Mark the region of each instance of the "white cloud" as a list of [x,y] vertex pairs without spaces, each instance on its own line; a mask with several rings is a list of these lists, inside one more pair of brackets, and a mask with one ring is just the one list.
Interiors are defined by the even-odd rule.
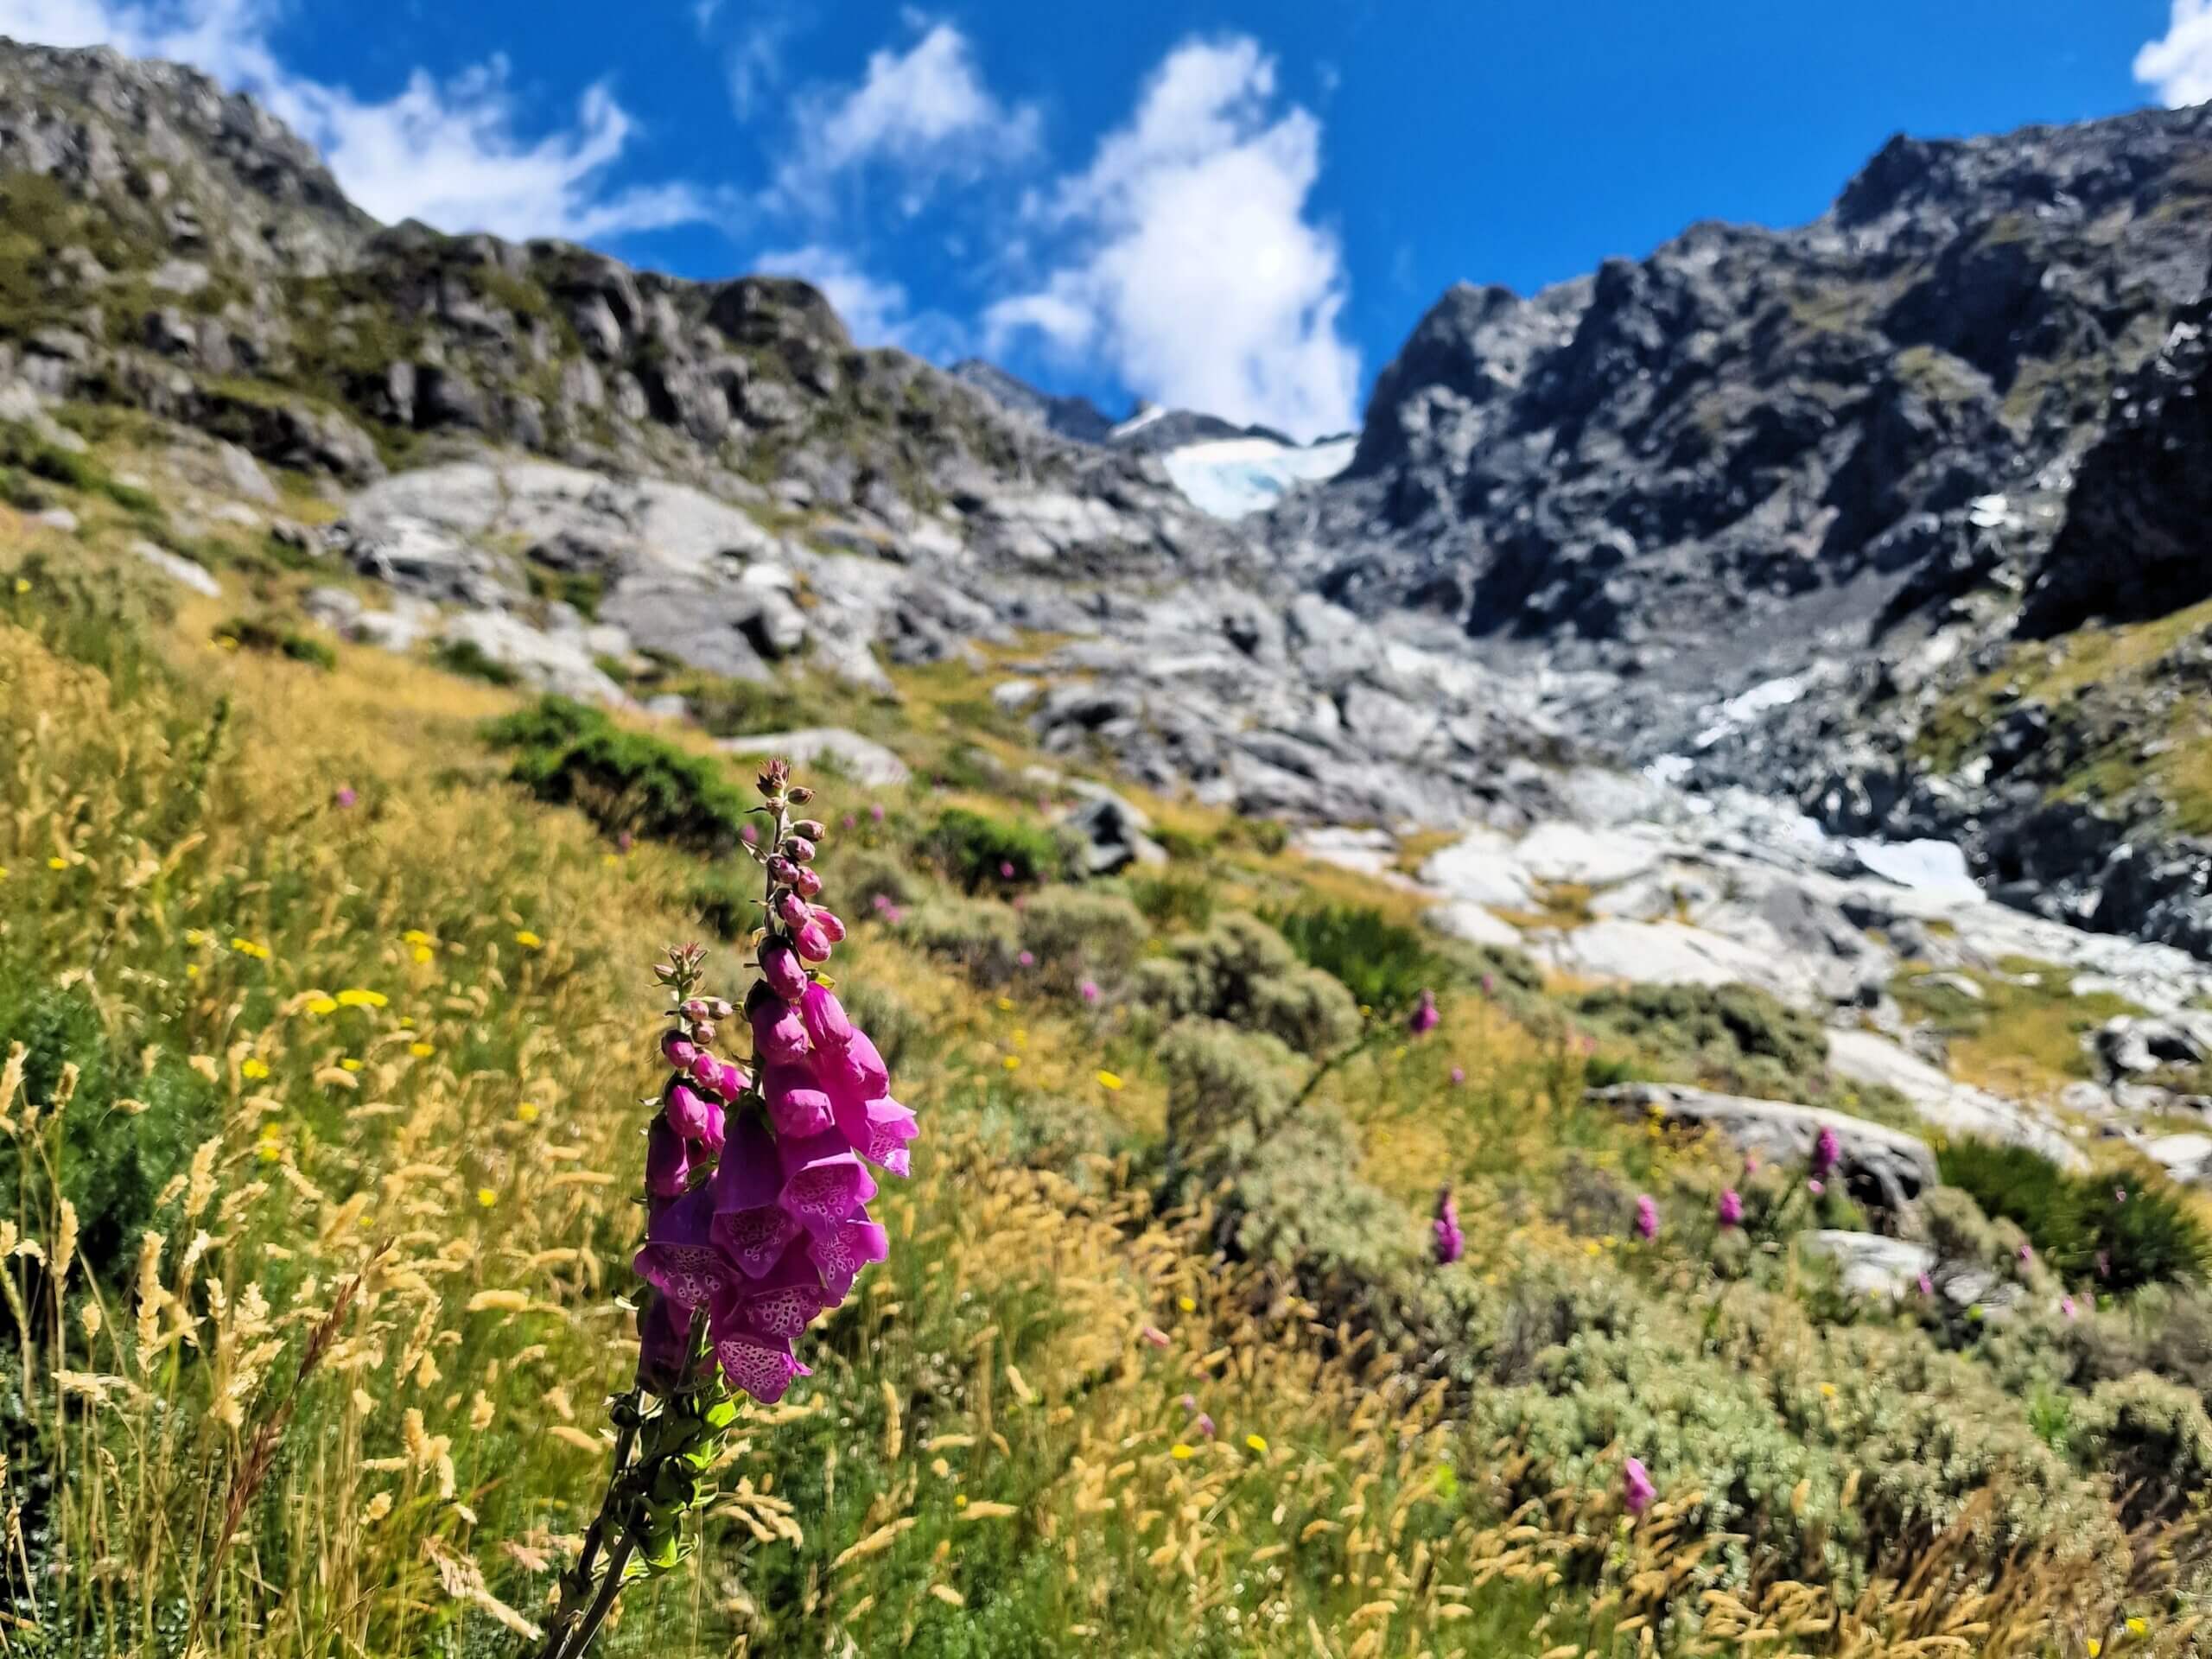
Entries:
[[1005,104],[983,83],[967,37],[951,23],[930,24],[906,52],[880,48],[870,55],[862,82],[842,92],[818,92],[794,105],[800,134],[796,153],[779,175],[785,194],[796,204],[819,207],[828,183],[836,175],[876,162],[897,168],[912,181],[906,206],[916,211],[929,186],[942,178],[970,178],[1029,156],[1038,145],[1041,119],[1034,105]]
[[2212,99],[2212,0],[2173,0],[2170,29],[2164,37],[2145,44],[2134,60],[2133,72],[2136,80],[2152,88],[2166,106],[2177,108]]
[[859,346],[893,346],[939,361],[964,353],[968,346],[967,332],[952,319],[935,310],[912,311],[907,289],[899,283],[872,277],[846,251],[818,244],[760,254],[750,263],[761,274],[798,277],[821,290]]
[[270,0],[0,0],[0,34],[56,45],[111,44],[129,54],[189,62],[228,85],[249,91],[321,151],[346,194],[373,215],[386,221],[412,217],[451,232],[487,230],[512,238],[556,236],[586,238],[704,219],[717,210],[709,195],[683,183],[610,188],[606,176],[635,133],[634,121],[603,83],[588,88],[579,101],[573,124],[533,140],[522,137],[504,59],[495,58],[442,82],[418,68],[401,92],[385,101],[364,102],[347,89],[292,73],[278,62],[270,40],[281,5]]
[[1033,331],[1058,355],[1100,359],[1140,396],[1244,422],[1263,422],[1305,436],[1356,426],[1359,359],[1336,326],[1347,294],[1338,240],[1308,219],[1308,196],[1319,175],[1320,124],[1304,108],[1277,109],[1274,64],[1250,38],[1188,42],[1172,52],[1152,77],[1129,123],[1103,139],[1087,171],[1065,180],[1039,213],[1071,250],[1038,288],[995,303],[984,315],[992,350]]

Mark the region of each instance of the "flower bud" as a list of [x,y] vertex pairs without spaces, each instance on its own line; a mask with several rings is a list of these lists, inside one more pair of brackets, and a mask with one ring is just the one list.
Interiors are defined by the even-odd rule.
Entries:
[[826,836],[826,827],[818,821],[807,819],[795,822],[791,827],[793,833],[819,843]]
[[673,1030],[664,1034],[662,1039],[662,1052],[664,1058],[671,1066],[680,1071],[689,1071],[699,1053],[696,1045]]
[[709,1103],[696,1091],[683,1083],[671,1083],[664,1096],[664,1111],[667,1122],[675,1132],[689,1140],[702,1140],[706,1136],[709,1122]]
[[803,806],[810,803],[814,798],[814,792],[809,786],[793,785],[786,791],[786,798],[791,804]]
[[766,983],[776,995],[787,1003],[798,1000],[807,987],[809,977],[791,943],[772,937],[761,946],[759,963]]
[[820,893],[823,884],[821,877],[811,869],[803,868],[797,871],[791,884],[799,895],[810,900]]
[[768,858],[766,867],[771,880],[780,885],[786,886],[794,885],[801,873],[794,863],[787,858],[778,855]]
[[811,918],[812,924],[818,928],[830,944],[834,944],[842,942],[846,937],[846,927],[838,917],[825,908],[817,908],[813,911]]
[[789,858],[802,865],[810,863],[815,856],[816,849],[812,842],[801,836],[794,835],[786,837],[782,845],[782,851]]
[[703,999],[691,997],[681,1005],[679,1011],[685,1019],[696,1022],[710,1018],[707,1004]]
[[792,943],[798,954],[809,963],[818,963],[828,961],[832,952],[832,944],[818,921],[810,921],[793,933]]
[[775,914],[787,926],[794,929],[803,926],[810,920],[811,913],[810,906],[794,892],[786,891],[779,895],[775,904]]
[[690,1173],[690,1153],[687,1141],[663,1117],[655,1119],[648,1135],[645,1181],[648,1192],[654,1197],[671,1198],[681,1196],[688,1186]]
[[772,798],[785,791],[790,779],[791,765],[786,759],[772,759],[764,764],[758,776],[757,783],[760,791],[764,797]]
[[696,1042],[703,1046],[713,1044],[716,1033],[715,1025],[710,1021],[702,1020],[693,1025],[693,1035]]

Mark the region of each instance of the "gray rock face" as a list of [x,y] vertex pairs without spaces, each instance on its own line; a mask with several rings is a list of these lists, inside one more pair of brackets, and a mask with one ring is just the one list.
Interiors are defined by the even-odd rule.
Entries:
[[1147,817],[1116,793],[1090,785],[1084,791],[1089,797],[1064,815],[1061,822],[1082,838],[1089,874],[1108,875],[1132,863],[1161,864],[1166,861],[1166,854],[1147,833],[1150,826]]
[[721,747],[732,754],[787,759],[799,767],[826,765],[858,783],[878,788],[899,787],[912,777],[905,763],[890,749],[845,728],[815,728],[734,737],[724,741]]
[[1793,1163],[1808,1162],[1822,1129],[1833,1131],[1840,1148],[1839,1173],[1854,1198],[1898,1212],[1941,1179],[1931,1148],[1915,1137],[1849,1116],[1789,1103],[1724,1095],[1685,1086],[1632,1083],[1593,1091],[1592,1099],[1621,1110],[1713,1129],[1742,1149],[1768,1160]]

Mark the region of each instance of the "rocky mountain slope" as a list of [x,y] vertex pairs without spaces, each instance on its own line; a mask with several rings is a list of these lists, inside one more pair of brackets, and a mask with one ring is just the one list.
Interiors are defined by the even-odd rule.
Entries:
[[[1961,142],[1893,141],[1814,224],[1789,231],[1700,225],[1654,253],[1529,298],[1462,285],[1440,300],[1381,377],[1347,470],[1323,447],[1248,455],[1174,413],[1122,424],[975,363],[944,372],[896,351],[857,350],[817,292],[787,279],[679,282],[569,245],[378,226],[350,206],[309,150],[255,105],[189,71],[92,52],[0,47],[0,373],[8,411],[56,442],[55,412],[114,409],[334,500],[337,523],[295,541],[380,585],[321,604],[338,626],[397,645],[457,643],[524,677],[612,702],[671,696],[637,666],[658,662],[758,682],[809,664],[882,690],[881,663],[970,659],[1041,639],[995,697],[1048,745],[1258,816],[1519,828],[1560,809],[1560,763],[1613,754],[1690,788],[1783,798],[1835,832],[1954,839],[2009,898],[2059,917],[2212,950],[2212,862],[2190,841],[2196,644],[2184,629],[2108,689],[2076,651],[2098,618],[2174,632],[2154,614],[2200,596],[2202,310],[2212,204],[2212,118],[2181,111]],[[2060,719],[2039,700],[2056,651],[2073,702]],[[1226,525],[1189,498],[1239,512],[1287,488],[1266,518]],[[2156,754],[2124,750],[2147,709],[2161,721]]]
[[[2174,842],[2171,803],[2078,804],[2104,828],[2056,836],[2050,855],[2022,864],[2051,789],[1995,790],[1982,733],[1933,746],[1927,730],[2024,638],[2164,614],[2203,595],[2202,305],[2212,231],[2212,111],[2199,108],[1963,141],[1890,143],[1815,223],[1789,231],[1702,224],[1653,253],[1530,297],[1462,285],[1443,297],[1379,378],[1355,459],[1341,480],[1291,498],[1267,526],[1276,555],[1305,584],[1369,616],[1412,611],[1491,664],[1557,676],[1556,714],[1567,728],[1710,788],[1738,785],[1794,799],[1834,829],[1961,839],[1983,870],[2051,912],[2205,946],[2203,859]],[[2165,850],[2133,857],[2145,834]]]

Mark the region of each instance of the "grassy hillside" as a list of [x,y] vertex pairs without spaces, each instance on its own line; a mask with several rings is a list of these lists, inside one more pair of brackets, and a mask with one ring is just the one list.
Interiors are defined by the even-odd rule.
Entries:
[[[2212,1310],[2191,1285],[2192,1200],[2171,1201],[2158,1281],[2126,1300],[2052,1276],[2020,1229],[1948,1188],[1927,1205],[1946,1277],[1980,1272],[2010,1300],[2008,1318],[1939,1296],[1848,1296],[1797,1235],[1863,1221],[1841,1196],[1585,1099],[1589,1083],[1671,1076],[1861,1108],[1786,1012],[1752,993],[1623,1000],[1424,935],[1402,888],[1304,861],[1270,828],[1147,798],[1173,860],[1125,879],[1072,880],[1049,818],[1068,799],[963,668],[903,674],[896,702],[799,682],[788,696],[893,745],[918,781],[879,791],[817,772],[828,894],[855,924],[836,971],[925,1125],[913,1180],[889,1194],[893,1257],[808,1338],[813,1379],[743,1422],[689,1570],[629,1592],[604,1641],[610,1654],[1603,1655],[2189,1651],[2202,1580]],[[0,1251],[1,1619],[29,1654],[520,1654],[594,1504],[607,1457],[603,1402],[635,1363],[626,1292],[658,1008],[647,966],[671,939],[708,940],[716,988],[742,993],[749,923],[721,831],[749,771],[683,729],[598,721],[467,675],[334,641],[297,613],[305,577],[250,531],[179,537],[130,484],[129,434],[110,434],[78,475],[29,474],[85,526],[67,535],[0,510]],[[200,599],[124,550],[150,527],[221,576],[222,600]],[[1433,1264],[1426,1218],[1448,1183],[1469,1239],[1462,1262]],[[1630,1515],[1622,1476],[1630,1456],[1649,1468],[1657,1501]],[[1402,1014],[1421,988],[1441,1004],[1440,1029],[1416,1040]],[[1658,1236],[1637,1236],[1637,1197],[1656,1199]],[[1737,1187],[1746,1225],[1715,1218]]]

